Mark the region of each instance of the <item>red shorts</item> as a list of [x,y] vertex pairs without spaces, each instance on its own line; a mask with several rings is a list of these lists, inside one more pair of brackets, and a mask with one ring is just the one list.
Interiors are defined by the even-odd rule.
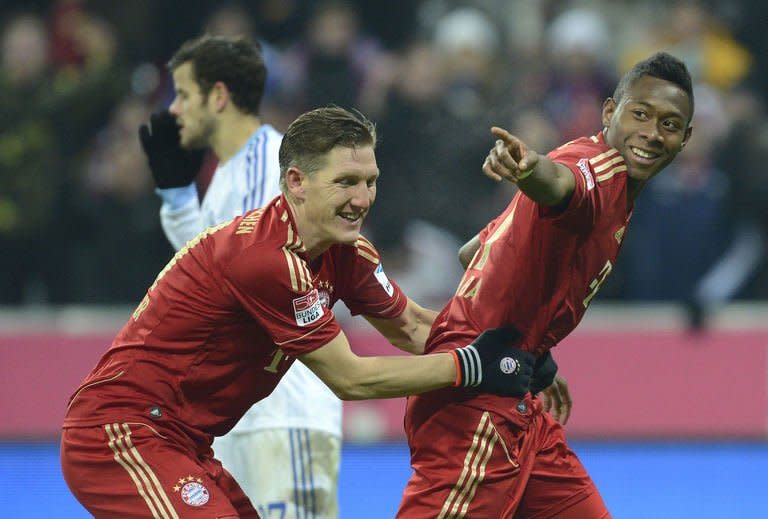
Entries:
[[406,487],[397,517],[411,519],[436,518],[516,518],[537,519],[558,517],[572,519],[593,519],[610,517],[599,493],[575,453],[568,448],[562,427],[547,413],[543,413],[540,401],[527,396],[521,400],[495,397],[461,398],[456,390],[443,390],[409,398],[405,418],[405,428],[411,451],[411,462],[414,472]]
[[212,456],[199,456],[151,425],[138,423],[115,423],[99,427],[67,428],[62,431],[61,458],[63,474],[70,489],[83,506],[97,518],[152,518],[167,519],[260,518],[249,500],[229,473]]

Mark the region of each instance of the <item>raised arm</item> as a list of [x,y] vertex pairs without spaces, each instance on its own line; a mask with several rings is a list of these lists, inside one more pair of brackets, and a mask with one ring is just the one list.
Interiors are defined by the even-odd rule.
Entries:
[[414,354],[422,354],[432,325],[437,315],[435,311],[422,307],[409,298],[405,310],[397,317],[390,319],[382,319],[365,316],[366,320],[376,328],[392,344],[402,350]]
[[497,181],[508,180],[516,184],[523,193],[537,203],[548,206],[558,206],[568,201],[575,189],[575,180],[571,172],[566,166],[556,163],[532,150],[520,139],[501,128],[494,127],[490,130],[497,138],[496,143],[489,153],[483,165],[483,172],[490,178]]
[[458,257],[459,255],[459,260],[464,270],[466,270],[480,246],[480,239],[479,235],[475,235],[475,236],[462,246],[459,250]]

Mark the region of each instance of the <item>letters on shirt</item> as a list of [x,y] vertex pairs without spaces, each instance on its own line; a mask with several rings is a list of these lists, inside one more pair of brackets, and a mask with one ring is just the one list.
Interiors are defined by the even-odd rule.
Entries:
[[312,291],[301,297],[292,300],[296,323],[300,326],[307,326],[319,320],[324,314],[324,313],[317,289],[313,289]]

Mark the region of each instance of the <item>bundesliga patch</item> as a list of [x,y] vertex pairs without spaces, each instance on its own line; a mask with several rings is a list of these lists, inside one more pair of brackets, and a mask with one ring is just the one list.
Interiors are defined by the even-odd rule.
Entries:
[[376,269],[374,275],[389,296],[392,296],[394,292],[394,289],[391,283],[388,279],[384,271],[381,263],[380,262]]
[[307,326],[319,320],[324,314],[324,312],[317,288],[313,290],[304,296],[297,298],[292,301],[296,322],[300,326]]
[[578,161],[577,166],[584,176],[588,191],[593,189],[595,186],[594,178],[591,171],[589,167],[588,160],[585,158],[583,158]]
[[199,507],[204,505],[210,500],[210,494],[208,490],[202,483],[202,479],[189,476],[186,478],[181,478],[176,486],[173,487],[174,492],[180,492],[181,498],[185,504],[195,507]]

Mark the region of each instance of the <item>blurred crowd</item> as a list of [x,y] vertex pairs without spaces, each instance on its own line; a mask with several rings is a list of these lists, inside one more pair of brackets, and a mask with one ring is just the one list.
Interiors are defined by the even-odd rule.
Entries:
[[[768,5],[748,0],[673,1],[415,0],[404,2],[268,0],[229,2],[130,0],[123,2],[76,0],[3,0],[0,17],[0,305],[136,302],[173,252],[162,234],[158,217],[159,201],[137,138],[137,128],[154,111],[168,106],[174,94],[165,63],[183,41],[205,32],[258,39],[264,48],[269,74],[262,119],[282,131],[299,112],[330,103],[357,108],[377,122],[380,139],[377,153],[381,174],[378,199],[366,225],[366,234],[380,248],[386,268],[414,299],[437,307],[448,298],[461,275],[456,250],[507,205],[514,187],[494,184],[479,169],[493,141],[489,129],[493,124],[510,129],[541,153],[572,138],[600,131],[600,107],[622,73],[636,61],[658,50],[667,50],[687,61],[695,80],[696,112],[692,142],[639,200],[619,263],[600,299],[682,301],[703,312],[731,299],[768,299],[768,120],[765,115],[768,45],[762,20],[768,19]],[[204,173],[197,181],[203,190],[207,179]]]

